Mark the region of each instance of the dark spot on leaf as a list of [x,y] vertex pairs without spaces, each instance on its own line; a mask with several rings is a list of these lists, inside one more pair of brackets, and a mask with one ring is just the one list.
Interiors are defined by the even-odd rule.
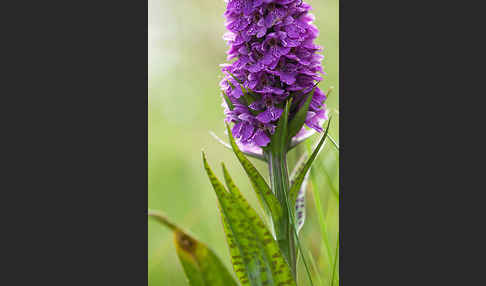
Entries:
[[176,238],[178,246],[185,251],[191,253],[192,255],[195,251],[197,244],[197,242],[186,234],[180,232],[176,232]]

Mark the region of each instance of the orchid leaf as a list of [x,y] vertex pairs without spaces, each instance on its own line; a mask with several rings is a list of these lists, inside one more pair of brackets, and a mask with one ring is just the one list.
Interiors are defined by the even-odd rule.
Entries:
[[[255,101],[255,99],[253,95],[251,95],[255,93],[250,89],[245,88],[242,81],[235,77],[232,73],[228,71],[228,74],[236,81],[237,81],[240,86],[243,96],[246,101],[246,105],[248,105]],[[228,82],[232,88],[235,88],[233,84],[229,81]]]
[[160,212],[149,211],[149,215],[172,230],[174,234],[174,242],[176,247],[176,251],[190,285],[193,286],[237,286],[237,284],[230,273],[213,251],[204,244],[185,232],[180,228],[170,221]]
[[[248,151],[243,151],[241,152],[248,156],[262,161],[265,162],[266,162],[266,160],[262,154],[252,152]],[[232,150],[232,146],[217,136],[214,132],[211,131],[209,132],[211,136],[226,148],[230,150]]]
[[233,75],[231,72],[227,71],[225,72],[229,72],[228,73],[234,80],[235,78],[235,82],[236,80],[241,86],[243,83],[243,82]]
[[227,94],[223,91],[222,94],[223,92],[223,96],[226,103],[229,109],[232,110],[234,109],[234,106]]
[[316,133],[318,132],[313,129],[310,129],[305,135],[301,136],[298,137],[300,138],[293,137],[290,141],[289,147],[288,150],[291,150],[296,147],[303,142],[305,142],[305,141]]
[[[243,94],[243,97],[239,97],[239,102],[243,104],[248,106],[250,104],[255,100],[246,90],[243,85],[240,84],[240,88]],[[232,89],[236,89],[236,88],[228,79],[228,84],[230,85]],[[255,110],[251,110],[249,111],[253,111]]]
[[304,167],[308,156],[306,152],[304,152],[299,158],[295,164],[295,166],[292,171],[290,175],[290,184],[292,185],[295,181],[297,177],[298,174],[302,171]]
[[300,171],[295,179],[294,183],[292,184],[289,192],[289,196],[291,200],[292,205],[294,205],[295,204],[298,193],[301,188],[303,182],[314,160],[317,156],[326,138],[328,133],[331,120],[331,118],[330,118],[326,129],[323,136],[304,166],[304,168]]
[[[305,177],[303,182],[297,195],[295,206],[295,212],[294,212],[296,224],[296,229],[297,235],[304,225],[306,213],[305,206],[305,197],[306,193],[307,181],[309,176],[309,172]],[[303,153],[297,162],[290,176],[290,182],[291,186],[294,183],[297,176],[303,169],[305,166],[307,155],[306,153]]]
[[273,154],[285,154],[287,146],[287,141],[288,119],[289,112],[292,101],[291,97],[286,103],[282,115],[281,115],[274,133],[271,138],[271,147],[273,151]]
[[312,90],[307,97],[307,98],[303,105],[297,112],[290,122],[288,127],[289,131],[288,137],[287,140],[290,140],[290,138],[294,137],[302,128],[305,122],[308,110],[314,94],[315,88],[312,89]]
[[204,153],[203,154],[203,160],[205,169],[218,199],[221,214],[234,269],[242,286],[261,286],[265,285],[272,286],[284,285],[295,286],[295,282],[289,267],[281,253],[278,245],[261,219],[256,212],[243,197],[231,178],[224,165],[223,170],[227,186],[230,191],[227,190],[217,178],[209,166]]
[[237,145],[228,124],[226,124],[230,144],[236,156],[240,162],[249,178],[254,190],[255,191],[260,202],[265,211],[271,215],[272,219],[277,220],[282,216],[282,209],[277,199],[273,193],[263,177],[254,166],[244,155]]
[[306,191],[309,174],[309,172],[304,178],[304,180],[297,194],[297,196],[295,202],[295,214],[296,228],[296,232],[299,233],[302,228],[304,224],[306,215],[305,202]]
[[[279,120],[278,125],[272,137],[270,147],[271,151],[271,156],[286,156],[289,141],[287,140],[288,124],[288,116],[291,104],[292,104],[292,97],[285,104],[284,110]],[[275,181],[284,183],[276,188],[281,188],[283,200],[284,201],[280,203],[284,206],[286,214],[281,221],[284,223],[290,223],[290,235],[294,236],[298,248],[301,252],[304,265],[306,269],[311,286],[313,285],[309,270],[304,256],[302,250],[299,238],[298,237],[293,208],[294,208],[295,200],[292,205],[289,200],[286,183],[284,178],[276,179],[278,177],[273,177],[272,180],[277,180]],[[277,164],[275,168],[284,168],[285,164]],[[283,242],[284,246],[286,243],[286,239],[284,236],[283,239],[279,241],[279,243]],[[285,247],[281,245],[281,249],[285,251]],[[291,262],[293,258],[289,256],[288,258]],[[278,174],[278,171],[273,174]],[[277,186],[277,184],[273,185]]]

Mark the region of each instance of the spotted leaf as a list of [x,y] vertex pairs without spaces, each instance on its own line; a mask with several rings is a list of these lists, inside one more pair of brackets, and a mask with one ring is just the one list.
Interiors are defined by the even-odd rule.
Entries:
[[162,213],[158,212],[149,211],[149,215],[172,230],[174,234],[174,242],[176,247],[176,251],[190,285],[193,286],[237,286],[237,284],[230,273],[222,263],[215,253],[203,243],[199,241],[168,220]]
[[254,190],[256,193],[260,203],[267,213],[270,214],[273,220],[276,221],[282,216],[282,209],[277,199],[273,193],[263,177],[254,166],[246,157],[239,148],[236,143],[228,124],[226,124],[230,144],[236,156],[243,167],[245,171],[249,178]]
[[259,286],[295,286],[295,282],[290,269],[286,261],[280,251],[279,246],[266,226],[256,212],[243,197],[231,178],[224,165],[223,170],[228,191],[216,177],[209,166],[203,152],[203,162],[208,176],[217,196],[221,214],[234,269],[242,285]]

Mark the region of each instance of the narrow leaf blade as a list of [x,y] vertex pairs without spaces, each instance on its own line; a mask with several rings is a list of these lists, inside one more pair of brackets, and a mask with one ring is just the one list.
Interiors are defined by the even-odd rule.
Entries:
[[230,144],[237,158],[243,167],[245,171],[249,178],[254,190],[257,194],[259,201],[267,213],[269,212],[274,219],[279,219],[282,214],[282,210],[277,199],[273,193],[263,177],[249,160],[246,158],[237,145],[232,135],[230,128],[228,124],[226,124]]
[[307,97],[306,102],[305,100],[304,104],[298,111],[290,122],[289,125],[289,131],[288,138],[289,140],[297,134],[302,128],[305,122],[308,110],[312,99],[314,94],[315,89],[314,87]]
[[179,259],[191,286],[224,286],[228,285],[233,286],[237,286],[237,284],[230,273],[213,251],[204,244],[185,232],[180,228],[170,221],[161,213],[150,211],[149,215],[172,230],[174,234],[174,242]]
[[330,135],[328,135],[330,140],[333,144],[333,145],[339,152],[339,145],[334,138]]
[[327,137],[331,120],[331,118],[330,118],[326,129],[320,141],[317,146],[314,150],[312,154],[307,161],[304,167],[297,176],[294,182],[291,186],[289,193],[289,195],[291,199],[291,203],[294,205],[299,191],[301,187],[306,175],[324,142]]
[[[243,151],[241,152],[248,156],[262,161],[266,162],[266,160],[263,156],[262,154],[252,152],[248,151]],[[232,147],[227,143],[217,136],[214,132],[211,131],[209,132],[212,137],[226,148],[230,150],[232,150]]]
[[[307,181],[309,176],[309,172],[304,179],[304,181],[301,186],[296,199],[295,206],[295,212],[296,230],[297,234],[299,233],[304,224],[306,215],[305,204],[305,197],[306,193]],[[290,176],[290,182],[292,186],[299,172],[303,171],[307,157],[307,153],[303,153],[297,162]]]
[[229,109],[232,110],[234,109],[234,106],[232,102],[226,93],[223,90],[222,94],[223,92],[223,96],[226,103]]
[[226,184],[231,194],[235,197],[237,202],[240,206],[240,210],[244,212],[257,236],[259,240],[256,244],[258,248],[263,249],[261,260],[262,265],[264,265],[267,271],[270,271],[271,275],[269,278],[270,285],[295,285],[290,268],[281,253],[278,245],[272,236],[270,232],[256,212],[248,203],[234,183],[226,168],[223,163],[223,171]]
[[283,285],[296,286],[289,268],[280,252],[279,248],[277,244],[261,219],[246,201],[234,184],[225,167],[224,169],[225,177],[230,192],[228,192],[211,170],[203,152],[203,162],[208,176],[218,198],[224,227],[226,234],[235,271],[242,285],[260,286],[265,285]]
[[273,135],[271,139],[271,147],[275,155],[276,154],[283,154],[286,152],[288,140],[287,141],[288,135],[287,137],[288,131],[288,118],[290,107],[292,102],[292,98],[286,102],[284,110],[278,122],[278,124]]
[[[250,89],[245,88],[242,81],[235,77],[232,73],[228,71],[229,75],[236,81],[237,81],[240,86],[243,96],[246,101],[247,105],[248,105],[255,101],[255,99],[253,95],[251,94],[254,94],[252,90]],[[228,83],[233,87],[231,88],[235,88],[231,82],[229,80]]]

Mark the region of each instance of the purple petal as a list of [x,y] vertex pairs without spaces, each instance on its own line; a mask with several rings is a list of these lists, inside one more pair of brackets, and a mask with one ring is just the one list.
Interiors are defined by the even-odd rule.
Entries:
[[258,129],[255,133],[253,139],[256,145],[261,146],[266,146],[270,141],[270,139],[262,129]]
[[287,73],[283,72],[281,73],[280,74],[280,79],[287,84],[290,85],[294,83],[295,83],[296,79],[296,74],[294,73]]
[[283,109],[277,108],[272,106],[267,109],[271,112],[269,113],[271,113],[272,121],[275,120],[279,119],[282,113],[283,113]]
[[257,115],[256,119],[261,122],[264,123],[270,123],[268,122],[272,121],[272,115],[269,109],[268,109],[263,112]]
[[266,27],[262,27],[262,28],[258,30],[257,34],[257,38],[259,38],[263,37],[266,33],[267,30]]
[[245,122],[242,127],[241,132],[242,136],[241,137],[241,141],[243,142],[247,141],[250,137],[252,137],[254,130],[254,126],[246,122]]
[[243,122],[239,121],[241,122],[236,123],[232,129],[232,131],[233,137],[237,138],[241,137],[241,128],[243,124]]
[[273,54],[270,50],[265,53],[263,59],[262,57],[261,63],[266,64],[264,65],[268,65],[275,61],[275,59]]
[[235,87],[230,94],[232,96],[236,98],[238,98],[244,95],[243,94],[243,93],[240,86],[239,85],[235,86]]
[[256,62],[258,63],[253,64],[248,67],[248,70],[253,73],[255,73],[259,72],[264,69],[264,67],[260,62]]

